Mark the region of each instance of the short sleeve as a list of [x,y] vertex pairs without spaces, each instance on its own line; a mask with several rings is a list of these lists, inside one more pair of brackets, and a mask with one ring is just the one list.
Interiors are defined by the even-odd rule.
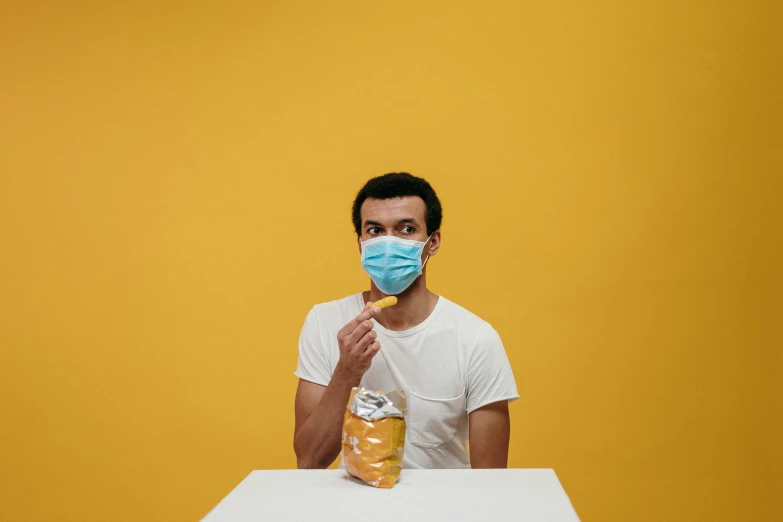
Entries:
[[467,377],[467,412],[470,413],[479,408],[495,402],[506,400],[510,402],[519,398],[513,373],[505,350],[499,335],[489,324],[485,324],[477,340],[469,359]]
[[294,375],[300,378],[323,386],[327,386],[331,379],[331,372],[325,354],[325,348],[322,339],[320,326],[315,307],[308,314],[306,318],[300,335],[298,365]]

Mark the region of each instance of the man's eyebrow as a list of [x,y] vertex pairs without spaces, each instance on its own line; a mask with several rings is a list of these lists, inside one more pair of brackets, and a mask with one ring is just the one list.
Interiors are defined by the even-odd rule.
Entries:
[[[418,221],[414,218],[404,218],[397,221],[397,225],[404,224],[414,224],[418,225]],[[377,226],[382,227],[383,225],[378,222],[370,220],[365,220],[362,226]]]

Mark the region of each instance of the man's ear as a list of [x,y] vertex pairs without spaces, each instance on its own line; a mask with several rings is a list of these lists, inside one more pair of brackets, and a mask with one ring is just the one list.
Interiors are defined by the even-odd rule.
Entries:
[[361,241],[361,236],[357,236],[357,245],[360,253],[361,255],[361,249],[362,251],[361,245],[362,239]]
[[432,234],[427,251],[426,253],[431,256],[435,255],[439,250],[441,242],[441,233],[439,229]]

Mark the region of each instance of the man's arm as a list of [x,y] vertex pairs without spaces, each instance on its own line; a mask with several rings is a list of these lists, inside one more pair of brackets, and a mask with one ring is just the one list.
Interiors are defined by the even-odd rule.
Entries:
[[471,467],[475,469],[482,468],[507,468],[510,433],[510,420],[507,400],[497,402],[492,403],[475,410],[469,415],[469,443]]
[[343,416],[352,388],[359,385],[362,377],[370,366],[372,359],[381,347],[370,319],[380,312],[380,308],[372,308],[369,303],[360,314],[341,329],[337,336],[340,352],[340,358],[329,383],[326,387],[300,379],[295,400],[295,422],[294,445],[298,468],[317,469],[325,469],[335,460],[340,451]]
[[325,469],[334,462],[340,452],[343,417],[351,389],[359,383],[336,373],[326,387],[300,379],[295,400],[295,425],[294,448],[297,458],[297,466],[301,469]]

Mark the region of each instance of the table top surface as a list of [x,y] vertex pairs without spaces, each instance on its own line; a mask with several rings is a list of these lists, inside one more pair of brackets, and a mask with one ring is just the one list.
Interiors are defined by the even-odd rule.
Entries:
[[489,520],[494,522],[513,521],[579,522],[578,517],[552,469],[440,470],[404,469],[395,488],[389,489],[372,488],[347,475],[344,470],[297,470],[253,471],[204,518],[202,522],[304,521],[314,520],[319,522],[361,520],[372,522]]

